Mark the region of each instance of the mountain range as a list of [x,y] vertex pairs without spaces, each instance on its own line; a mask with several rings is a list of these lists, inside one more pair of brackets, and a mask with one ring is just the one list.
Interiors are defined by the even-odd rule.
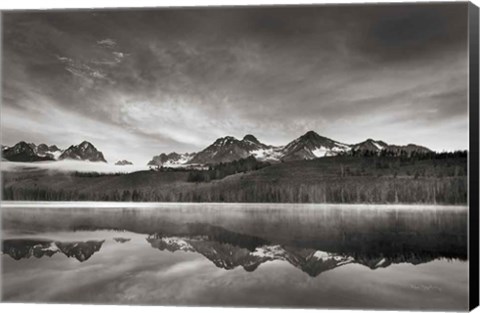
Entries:
[[38,146],[32,143],[28,143],[21,141],[12,147],[8,147],[2,146],[2,157],[10,161],[25,162],[43,161],[50,160],[56,160],[60,155],[62,151],[55,146],[56,145],[48,146],[45,144],[41,144]]
[[106,162],[102,152],[98,151],[91,142],[84,141],[78,145],[72,145],[68,148],[64,150],[59,149],[57,146],[53,145],[49,146],[43,143],[37,146],[33,143],[27,143],[22,141],[11,147],[2,146],[2,157],[7,160],[11,161],[22,162],[49,161],[62,160],[78,160],[96,162]]
[[360,264],[373,270],[379,268],[385,268],[393,264],[407,263],[416,265],[432,261],[438,257],[428,253],[412,253],[405,255],[400,253],[391,255],[360,253],[351,254],[330,252],[309,248],[271,244],[258,245],[253,247],[243,246],[237,242],[235,243],[208,236],[164,236],[160,234],[150,234],[146,240],[155,249],[172,252],[180,251],[197,253],[202,255],[218,267],[229,270],[240,267],[249,272],[256,270],[261,264],[277,260],[287,262],[312,277],[316,277],[322,273],[349,264]]
[[[261,264],[271,261],[285,261],[312,277],[316,277],[322,273],[349,264],[358,264],[372,269],[385,268],[393,264],[407,263],[415,265],[429,262],[441,257],[454,258],[459,255],[445,253],[443,243],[432,249],[418,246],[418,241],[413,241],[402,234],[398,234],[397,240],[390,244],[374,233],[362,232],[364,238],[344,234],[340,236],[330,236],[326,239],[313,236],[308,240],[301,240],[297,237],[291,240],[279,239],[270,240],[259,236],[233,231],[220,226],[203,223],[185,223],[187,224],[170,225],[163,227],[162,231],[149,234],[146,241],[155,249],[174,253],[178,251],[201,254],[219,268],[230,270],[240,267],[249,272],[256,270]],[[410,240],[410,245],[405,249],[404,240]]]
[[[163,166],[168,167],[225,163],[253,156],[258,160],[272,163],[314,159],[342,154],[379,154],[383,151],[394,156],[405,155],[409,156],[413,153],[427,153],[432,151],[425,147],[413,144],[403,145],[391,145],[379,140],[368,139],[356,144],[347,144],[321,136],[313,131],[309,131],[303,135],[283,146],[268,145],[259,141],[255,136],[248,134],[240,140],[231,136],[219,138],[206,148],[198,152],[181,154],[174,152],[161,154],[153,157],[146,165],[151,166]],[[97,150],[94,145],[87,141],[84,141],[78,145],[72,145],[63,151],[54,145],[49,146],[45,144],[36,145],[22,141],[11,147],[2,146],[2,156],[5,160],[20,162],[50,161],[57,160],[78,160],[94,162],[106,162],[103,153]],[[129,161],[121,160],[115,165],[129,165]]]
[[391,155],[398,156],[403,154],[409,156],[413,153],[427,153],[432,151],[424,146],[409,144],[404,146],[396,145],[391,145],[379,140],[368,139],[362,142],[355,144],[347,144],[321,136],[312,130],[308,132],[284,146],[278,146],[268,145],[259,141],[255,136],[249,134],[240,140],[231,136],[223,137],[216,140],[209,146],[197,153],[192,153],[180,154],[173,152],[168,154],[164,153],[154,156],[152,160],[147,163],[151,166],[178,166],[192,164],[213,164],[230,162],[251,156],[254,156],[257,160],[271,162],[282,162],[302,160],[308,160],[317,158],[349,153],[354,154],[362,153],[379,154],[384,151]]
[[94,253],[99,251],[105,241],[87,241],[83,242],[79,241],[71,242],[65,242],[31,239],[10,239],[2,241],[2,252],[12,257],[13,259],[18,260],[31,257],[32,256],[39,258],[46,256],[50,257],[58,252],[65,255],[68,257],[72,257],[81,262],[88,260]]
[[[289,246],[269,243],[261,238],[215,229],[214,227],[213,233],[193,236],[167,236],[156,233],[150,235],[145,239],[152,248],[173,253],[179,251],[201,254],[219,268],[230,270],[240,267],[249,272],[255,271],[261,264],[275,260],[287,262],[312,277],[316,277],[322,273],[349,264],[359,264],[372,269],[382,268],[401,263],[418,264],[430,262],[440,256],[430,253],[412,252],[405,255],[401,253],[391,255],[381,253],[374,255],[367,253],[341,253],[329,252],[307,247]],[[58,253],[82,262],[87,261],[94,254],[100,251],[105,240],[98,240],[63,242],[58,241],[35,239],[8,239],[2,241],[2,253],[7,255],[16,260],[27,259],[33,257],[37,258],[50,257]],[[115,242],[124,243],[129,242],[130,238],[114,238]]]
[[[208,223],[194,222],[173,222],[163,217],[148,217],[149,223],[131,222],[131,219],[121,219],[122,223],[113,228],[111,223],[100,219],[90,225],[74,226],[73,231],[121,230],[141,234],[148,234],[145,238],[147,244],[154,249],[176,253],[177,251],[200,254],[219,268],[230,270],[240,267],[249,272],[253,271],[266,262],[275,261],[286,262],[313,277],[347,264],[358,264],[372,269],[385,268],[393,264],[407,263],[415,265],[429,262],[438,259],[450,259],[467,260],[466,233],[461,231],[454,236],[449,235],[451,230],[459,228],[456,222],[463,221],[461,216],[452,219],[451,213],[438,218],[452,222],[447,230],[434,227],[421,237],[412,238],[411,233],[423,227],[423,223],[430,225],[429,218],[424,216],[414,224],[403,223],[397,228],[382,227],[373,229],[359,220],[343,228],[344,221],[337,221],[332,224],[329,217],[339,213],[329,213],[322,215],[323,222],[295,222],[293,229],[291,222],[284,221],[274,227],[282,226],[274,232],[258,225],[251,228],[246,224],[232,229]],[[2,252],[17,260],[33,257],[50,257],[57,253],[72,257],[82,262],[88,260],[94,253],[99,252],[106,240],[72,241],[65,242],[46,239],[12,238],[1,241]],[[129,237],[112,237],[115,242],[128,245]],[[430,243],[435,240],[435,246]],[[292,230],[296,235],[292,237]]]

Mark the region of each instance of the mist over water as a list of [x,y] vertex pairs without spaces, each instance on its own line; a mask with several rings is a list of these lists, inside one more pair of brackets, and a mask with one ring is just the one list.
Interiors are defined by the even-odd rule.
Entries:
[[227,204],[122,204],[118,207],[68,203],[51,206],[41,203],[37,206],[7,203],[2,209],[3,269],[3,301],[189,305],[270,306],[284,307],[425,309],[466,310],[468,297],[467,219],[467,207],[398,206]]

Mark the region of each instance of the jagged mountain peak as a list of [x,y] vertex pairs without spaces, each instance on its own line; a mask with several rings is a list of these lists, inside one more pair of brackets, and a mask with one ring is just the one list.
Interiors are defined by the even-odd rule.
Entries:
[[256,144],[260,144],[259,140],[253,135],[252,134],[248,134],[244,136],[242,140],[245,141],[251,142]]
[[106,162],[102,152],[98,151],[95,146],[91,143],[87,141],[83,141],[78,145],[72,145],[60,155],[59,159],[62,160],[66,159],[81,160],[87,160],[93,162]]
[[[221,235],[227,230],[216,229],[217,236],[207,235],[209,234],[181,235],[150,234],[147,239],[152,248],[174,253],[178,251],[201,254],[219,268],[231,270],[241,266],[245,271],[252,272],[264,263],[277,260],[287,262],[312,277],[316,277],[323,273],[348,264],[360,264],[371,269],[384,268],[396,263],[403,263],[420,264],[435,259],[430,255],[425,257],[413,255],[406,258],[392,255],[357,253],[341,253],[325,251],[312,248],[276,244],[257,241],[262,238],[251,238],[247,235],[236,234],[232,236]],[[247,247],[253,240],[255,244],[251,247]]]
[[239,140],[232,136],[226,136],[224,137],[218,138],[214,143],[213,145],[220,146],[226,145],[230,145],[234,143],[239,142]]
[[248,157],[252,155],[256,151],[267,148],[268,146],[259,142],[253,135],[246,135],[241,141],[232,136],[221,137],[215,140],[214,143],[198,153],[195,157],[190,160],[189,163],[194,164],[212,164],[224,162],[229,162]]
[[323,137],[319,135],[319,134],[312,130],[308,131],[303,135],[301,137],[309,139],[307,138],[316,138],[320,137],[324,138]]
[[52,155],[47,155],[44,153],[39,153],[39,149],[36,145],[32,143],[28,143],[24,141],[20,141],[12,147],[5,147],[2,151],[2,157],[9,161],[24,162],[46,161],[55,159]]
[[16,144],[12,147],[13,151],[14,151],[17,153],[23,152],[26,153],[33,155],[35,154],[35,145],[31,143],[28,143],[24,141],[20,141],[20,142]]
[[[174,152],[167,155],[163,153],[149,162],[149,165],[162,165],[166,163],[167,167],[172,161],[176,164],[200,164],[202,165],[231,162],[240,159],[252,156],[261,161],[273,162],[286,161],[307,160],[336,155],[349,153],[353,154],[360,153],[379,153],[384,150],[393,155],[419,153],[425,153],[431,151],[424,147],[411,144],[404,146],[389,145],[383,141],[369,138],[362,142],[355,144],[346,144],[320,135],[312,130],[310,130],[284,146],[275,146],[267,145],[261,142],[253,134],[247,134],[240,140],[232,136],[227,136],[218,138],[210,145],[196,154],[185,157]],[[177,162],[177,159],[188,160],[184,162]]]
[[310,130],[303,135],[298,138],[298,139],[302,140],[319,141],[330,143],[334,143],[337,142],[331,139],[320,135],[314,131]]
[[350,148],[348,145],[338,142],[326,137],[321,136],[312,130],[305,133],[305,134],[294,140],[285,146],[282,151],[282,160],[287,161],[310,159],[326,156],[331,156],[339,153],[348,151]]
[[58,158],[61,152],[61,150],[55,145],[48,146],[47,144],[43,143],[36,146],[34,150],[36,151],[37,155],[42,156],[50,156],[56,159],[57,158]]
[[50,257],[57,253],[61,253],[69,257],[76,258],[78,261],[83,262],[89,259],[92,255],[100,250],[105,240],[98,241],[92,240],[87,241],[63,242],[48,240],[26,239],[9,239],[3,241],[2,252],[17,260],[30,258],[32,256],[39,258],[46,256]]
[[379,152],[384,149],[388,147],[388,144],[380,140],[375,140],[371,138],[368,138],[368,139],[362,142],[355,144],[351,146],[353,151],[358,151],[363,152],[370,151],[375,152]]
[[52,151],[58,151],[62,150],[55,145],[51,145],[50,147],[49,145],[49,150]]
[[149,166],[176,166],[185,164],[196,154],[194,153],[184,153],[182,154],[174,152],[173,152],[166,154],[167,153],[162,153],[153,157],[147,164]]
[[35,151],[36,147],[36,145],[32,143],[28,143],[24,141],[23,141],[18,142],[18,143],[11,147],[11,149],[14,149],[18,151],[22,150],[25,151]]
[[387,146],[386,145],[388,144],[386,143],[385,142],[381,140],[377,140],[370,138],[368,138],[368,139],[363,142],[375,143],[380,144]]
[[92,143],[89,142],[84,140],[83,142],[78,145],[81,148],[86,149],[91,148],[95,148]]

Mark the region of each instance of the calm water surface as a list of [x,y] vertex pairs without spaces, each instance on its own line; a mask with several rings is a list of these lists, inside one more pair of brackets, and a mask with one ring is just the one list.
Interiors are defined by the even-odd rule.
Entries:
[[184,204],[126,205],[119,207],[80,203],[20,205],[12,203],[2,203],[2,301],[17,302],[106,303],[175,305],[302,307],[340,308],[466,310],[468,298],[467,211],[466,207],[289,205],[229,204]]

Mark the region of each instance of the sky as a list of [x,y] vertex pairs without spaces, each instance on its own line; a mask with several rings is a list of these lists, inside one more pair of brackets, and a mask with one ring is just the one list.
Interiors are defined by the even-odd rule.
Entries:
[[220,137],[252,134],[266,144],[283,145],[312,129],[323,136],[349,144],[372,138],[395,144],[416,143],[438,151],[468,148],[468,76],[467,3],[385,5],[334,5],[231,8],[210,8],[3,12],[2,17],[2,83],[1,144],[12,145],[20,141],[54,144],[62,148],[88,140],[103,152],[108,162],[126,159],[142,165],[159,153],[199,151]]

